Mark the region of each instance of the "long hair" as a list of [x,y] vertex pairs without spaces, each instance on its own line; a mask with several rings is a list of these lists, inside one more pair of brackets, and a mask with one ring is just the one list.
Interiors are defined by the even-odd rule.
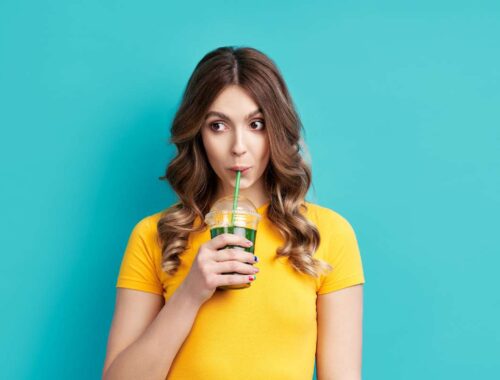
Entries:
[[[180,265],[182,253],[187,249],[189,234],[205,230],[204,216],[215,201],[217,177],[209,162],[202,142],[200,130],[203,124],[205,113],[221,91],[228,85],[237,85],[246,90],[262,110],[269,138],[270,158],[269,163],[263,174],[266,194],[270,195],[270,203],[266,214],[285,242],[276,252],[276,257],[288,257],[288,263],[298,272],[315,277],[333,268],[327,263],[312,256],[321,242],[318,228],[301,213],[306,210],[305,197],[311,183],[311,167],[300,154],[305,147],[301,133],[303,127],[283,78],[273,61],[259,50],[248,47],[220,47],[206,54],[197,65],[188,82],[181,103],[172,123],[170,142],[176,145],[178,153],[168,165],[164,176],[158,178],[168,182],[179,197],[179,201],[164,211],[157,225],[158,235],[162,250],[162,268],[167,274],[174,275]],[[195,223],[197,216],[202,223]]]

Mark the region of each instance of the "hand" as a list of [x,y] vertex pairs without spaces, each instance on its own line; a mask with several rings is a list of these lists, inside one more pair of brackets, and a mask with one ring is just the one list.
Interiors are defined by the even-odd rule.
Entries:
[[[257,273],[259,269],[251,265],[255,263],[255,256],[251,253],[238,248],[233,248],[221,249],[229,245],[236,245],[244,247],[249,247],[245,238],[241,236],[233,234],[225,233],[217,236],[205,243],[201,245],[191,267],[190,271],[181,285],[184,291],[193,299],[201,305],[213,295],[217,287],[227,285],[248,283],[250,275]],[[240,274],[223,274],[221,273],[237,272]]]

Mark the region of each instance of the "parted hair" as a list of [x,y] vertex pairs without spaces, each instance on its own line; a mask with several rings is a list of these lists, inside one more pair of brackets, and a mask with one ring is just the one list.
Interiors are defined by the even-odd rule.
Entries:
[[[202,142],[200,130],[204,122],[205,114],[220,92],[228,85],[238,85],[248,93],[261,108],[269,138],[270,160],[263,174],[265,191],[271,199],[266,211],[268,218],[282,237],[284,244],[277,249],[275,257],[287,257],[289,263],[296,272],[315,277],[332,269],[329,264],[313,256],[320,243],[320,232],[305,216],[306,207],[305,198],[312,181],[311,165],[307,162],[307,149],[301,134],[303,127],[283,78],[274,62],[262,52],[254,48],[226,46],[218,48],[208,53],[199,61],[187,83],[181,102],[172,122],[170,142],[176,145],[177,153],[167,166],[165,175],[158,178],[167,181],[178,196],[179,201],[163,211],[157,225],[158,236],[162,251],[162,268],[165,273],[172,275],[178,270],[183,252],[187,249],[189,234],[206,230],[204,216],[215,201],[217,176],[210,164]],[[195,224],[197,216],[202,223]]]

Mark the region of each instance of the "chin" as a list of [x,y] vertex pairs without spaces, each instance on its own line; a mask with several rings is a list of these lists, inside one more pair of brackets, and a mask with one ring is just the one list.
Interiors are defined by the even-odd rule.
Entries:
[[[253,183],[250,179],[241,177],[243,178],[240,178],[240,189],[245,189],[250,187]],[[231,187],[236,187],[236,181],[234,180],[230,182]]]
[[[245,189],[250,187],[251,185],[251,183],[249,183],[246,181],[240,181],[240,187],[238,188],[243,189]],[[231,183],[231,187],[235,188],[236,187],[236,183],[234,182],[235,183]]]

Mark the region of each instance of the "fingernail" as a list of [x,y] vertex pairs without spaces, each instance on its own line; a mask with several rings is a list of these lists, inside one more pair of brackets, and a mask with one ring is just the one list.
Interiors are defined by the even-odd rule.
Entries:
[[257,256],[254,256],[254,261],[257,262],[259,261]]
[[246,244],[249,246],[251,246],[253,244],[252,241],[246,240]]
[[256,277],[255,275],[251,275],[253,276],[249,276],[249,280],[252,281],[254,281]]

